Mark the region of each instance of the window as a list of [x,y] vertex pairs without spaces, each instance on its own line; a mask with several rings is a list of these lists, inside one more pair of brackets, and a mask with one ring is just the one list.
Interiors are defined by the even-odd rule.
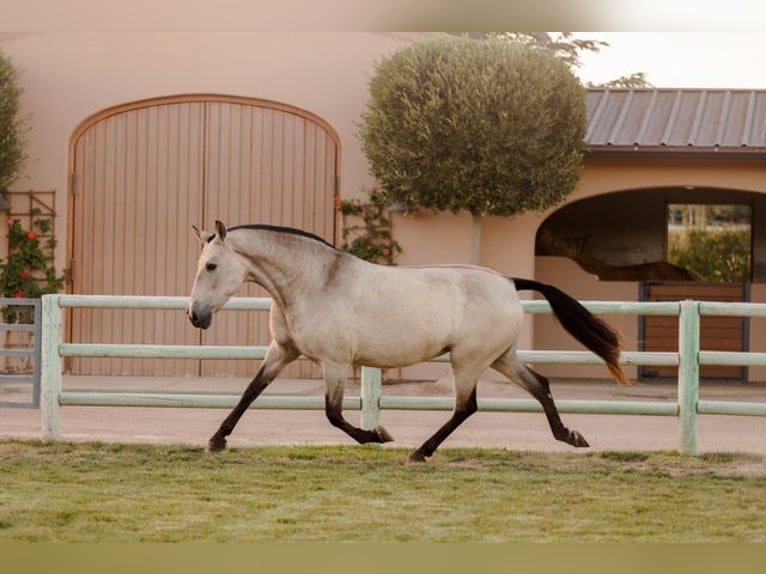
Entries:
[[752,241],[751,206],[744,204],[729,205],[715,204],[669,204],[667,212],[667,260],[671,263],[687,269],[701,281],[720,282],[750,282],[752,274]]

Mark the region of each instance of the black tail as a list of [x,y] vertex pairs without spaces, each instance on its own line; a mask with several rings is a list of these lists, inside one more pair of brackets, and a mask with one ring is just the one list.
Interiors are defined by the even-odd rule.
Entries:
[[619,359],[622,343],[618,332],[602,320],[591,313],[576,300],[554,286],[527,279],[511,278],[515,285],[517,290],[531,290],[539,292],[547,299],[550,304],[554,314],[566,331],[587,348],[603,359],[615,379],[622,384],[630,385],[619,364]]

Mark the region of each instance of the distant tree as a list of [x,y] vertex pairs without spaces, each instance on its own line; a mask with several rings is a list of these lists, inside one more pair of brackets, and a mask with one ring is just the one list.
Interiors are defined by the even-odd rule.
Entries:
[[[499,37],[508,41],[520,43],[535,49],[540,49],[548,52],[568,65],[573,70],[582,66],[581,55],[586,52],[597,53],[603,48],[610,47],[607,41],[579,38],[574,37],[571,32],[560,32],[556,33],[544,32],[503,32],[495,34]],[[646,73],[642,72],[628,74],[598,85],[605,87],[616,87],[631,88],[652,86],[648,80]],[[594,87],[593,83],[588,83],[588,87]]]
[[438,211],[471,212],[474,223],[471,260],[478,263],[482,216],[490,215],[506,217],[532,210],[539,211],[560,203],[573,191],[579,179],[584,146],[586,119],[583,87],[566,63],[549,52],[497,37],[476,40],[463,37],[442,37],[408,46],[379,63],[370,84],[370,98],[359,127],[363,147],[386,200],[413,208],[420,207]]
[[21,89],[18,83],[18,72],[10,59],[0,52],[0,194],[5,194],[16,179],[25,159],[24,137],[25,133],[22,120],[19,115]]
[[[638,72],[609,81],[598,85],[604,87],[633,88],[651,87],[651,85],[648,81],[645,72]],[[593,84],[590,83],[587,85],[592,88]]]
[[603,47],[608,47],[608,43],[603,41],[590,39],[575,38],[571,32],[552,33],[548,32],[502,32],[496,34],[499,38],[509,41],[522,44],[531,48],[544,50],[565,63],[571,68],[577,68],[581,66],[581,53],[586,52],[598,53]]

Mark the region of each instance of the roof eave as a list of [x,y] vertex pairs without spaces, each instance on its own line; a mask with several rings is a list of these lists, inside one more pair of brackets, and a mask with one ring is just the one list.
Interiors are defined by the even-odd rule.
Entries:
[[590,145],[586,151],[586,156],[591,157],[620,159],[661,157],[669,159],[709,159],[713,158],[724,159],[766,159],[766,147],[715,147],[681,146],[597,145]]

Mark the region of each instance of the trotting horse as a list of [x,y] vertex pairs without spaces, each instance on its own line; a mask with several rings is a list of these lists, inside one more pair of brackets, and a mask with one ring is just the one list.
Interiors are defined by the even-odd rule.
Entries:
[[227,226],[216,220],[214,234],[194,229],[203,246],[187,310],[191,324],[204,330],[210,326],[213,316],[246,281],[262,285],[274,299],[270,315],[271,342],[261,367],[240,400],[208,442],[209,451],[221,451],[241,416],[286,365],[303,355],[320,365],[326,385],[325,409],[328,420],[360,443],[391,441],[389,433],[382,426],[369,430],[354,427],[341,414],[346,379],[351,366],[400,367],[426,361],[449,351],[454,378],[455,405],[451,418],[408,457],[410,461],[425,461],[458,426],[477,410],[476,386],[481,373],[490,366],[528,391],[542,406],[555,439],[577,447],[589,446],[581,434],[563,425],[545,377],[523,364],[517,357],[517,342],[524,316],[517,291],[536,290],[547,299],[560,323],[574,338],[603,359],[616,380],[628,385],[618,361],[621,345],[618,333],[556,287],[531,280],[505,277],[489,269],[463,265],[410,267],[375,265],[338,250],[320,238],[297,229],[264,225]]

